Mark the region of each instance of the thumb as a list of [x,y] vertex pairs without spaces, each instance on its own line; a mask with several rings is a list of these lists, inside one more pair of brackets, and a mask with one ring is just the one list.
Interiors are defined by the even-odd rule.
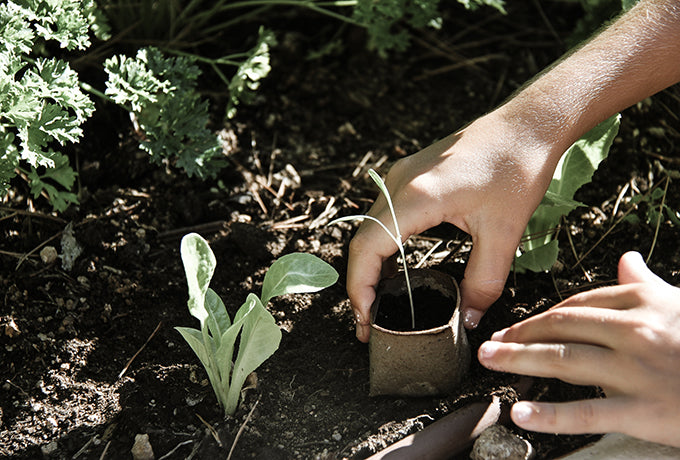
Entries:
[[500,297],[514,257],[516,245],[508,244],[507,235],[497,237],[493,235],[487,238],[479,237],[478,241],[474,241],[461,286],[461,308],[465,328],[472,329],[476,327],[488,308]]
[[622,255],[619,261],[618,268],[618,278],[619,284],[624,284],[648,282],[655,283],[664,281],[656,275],[648,268],[639,252],[631,251]]

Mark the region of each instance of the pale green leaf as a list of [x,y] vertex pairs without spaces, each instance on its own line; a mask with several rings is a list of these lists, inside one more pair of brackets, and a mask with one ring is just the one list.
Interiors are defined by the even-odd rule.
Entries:
[[278,349],[282,334],[273,317],[264,307],[260,301],[254,294],[250,294],[247,300],[255,305],[249,308],[248,312],[244,317],[244,322],[239,345],[239,352],[233,368],[225,412],[232,415],[237,407],[241,389],[247,376],[258,367]]
[[202,326],[208,316],[208,312],[205,307],[205,297],[216,266],[216,260],[214,255],[207,242],[199,235],[195,233],[191,233],[186,235],[182,238],[180,250],[187,280],[189,296],[188,305],[190,313],[200,321]]
[[514,260],[514,269],[521,273],[527,270],[535,272],[542,272],[550,270],[552,266],[557,259],[559,247],[558,240],[552,240],[546,244],[539,246],[534,249],[525,252]]
[[283,256],[274,262],[265,275],[262,288],[262,303],[266,305],[272,297],[294,293],[305,293],[316,292],[333,284],[338,280],[338,274],[332,266],[314,255],[305,253],[291,253]]

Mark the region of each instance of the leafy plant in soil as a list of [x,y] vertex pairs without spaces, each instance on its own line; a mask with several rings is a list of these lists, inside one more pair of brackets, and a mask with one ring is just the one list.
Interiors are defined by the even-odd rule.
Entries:
[[[221,297],[208,286],[216,266],[216,259],[207,242],[199,234],[191,233],[183,237],[181,244],[181,255],[187,280],[189,296],[188,307],[191,314],[200,321],[200,330],[186,327],[176,328],[196,354],[206,370],[211,384],[220,405],[224,410],[225,416],[232,415],[237,409],[241,391],[246,378],[278,349],[281,338],[281,332],[274,319],[265,306],[273,297],[287,294],[316,292],[337,282],[338,274],[330,265],[313,255],[304,253],[294,253],[283,256],[274,262],[267,272],[263,281],[261,298],[251,292],[231,321]],[[235,361],[233,361],[236,339],[241,334]]]
[[514,270],[521,274],[528,270],[537,272],[549,270],[557,260],[558,252],[558,242],[556,236],[561,218],[583,204],[572,199],[579,188],[590,181],[600,162],[606,158],[620,125],[620,115],[615,115],[592,129],[570,147],[560,160],[545,196],[532,216],[524,233],[522,249],[518,249],[514,264]]
[[413,296],[410,281],[403,243],[402,242],[395,211],[393,205],[390,194],[383,180],[378,173],[371,169],[368,172],[370,177],[376,184],[388,203],[389,208],[393,221],[395,232],[393,233],[381,222],[377,219],[371,216],[365,215],[354,215],[342,217],[334,220],[328,224],[331,225],[340,222],[368,219],[376,223],[385,231],[395,244],[400,252],[405,279],[406,283],[410,309],[411,325],[412,330],[415,330],[416,325]]

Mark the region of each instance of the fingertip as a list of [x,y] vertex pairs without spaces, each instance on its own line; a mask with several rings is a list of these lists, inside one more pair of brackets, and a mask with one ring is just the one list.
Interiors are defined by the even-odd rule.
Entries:
[[474,329],[478,326],[480,321],[484,314],[484,312],[480,310],[472,308],[467,308],[462,311],[463,323],[465,328],[470,330]]
[[523,401],[519,401],[512,406],[511,411],[511,418],[515,424],[521,427],[526,427],[532,420],[536,412],[534,405],[528,402]]

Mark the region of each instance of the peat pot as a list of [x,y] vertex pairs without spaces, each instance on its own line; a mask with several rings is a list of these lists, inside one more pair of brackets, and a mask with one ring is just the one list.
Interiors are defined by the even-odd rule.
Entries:
[[409,271],[410,280],[414,301],[416,328],[412,327],[409,299],[403,272],[394,277],[382,280],[377,290],[376,299],[371,308],[371,327],[369,345],[369,362],[370,395],[415,396],[445,395],[454,391],[467,371],[470,363],[470,350],[460,313],[460,297],[457,282],[448,275],[432,269],[415,269]]

